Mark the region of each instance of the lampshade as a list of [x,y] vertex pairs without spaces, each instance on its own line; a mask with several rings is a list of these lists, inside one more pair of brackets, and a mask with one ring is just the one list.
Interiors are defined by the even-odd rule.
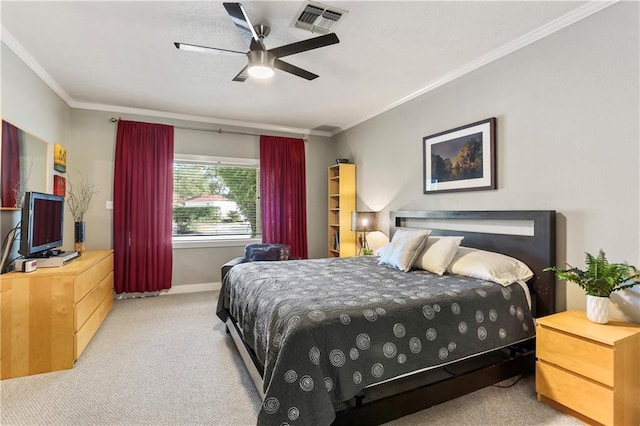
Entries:
[[271,78],[274,74],[273,66],[275,58],[267,51],[254,50],[249,52],[249,65],[247,71],[250,76],[255,78],[262,79]]
[[351,230],[359,232],[369,232],[378,230],[378,212],[360,212],[354,211],[352,213]]

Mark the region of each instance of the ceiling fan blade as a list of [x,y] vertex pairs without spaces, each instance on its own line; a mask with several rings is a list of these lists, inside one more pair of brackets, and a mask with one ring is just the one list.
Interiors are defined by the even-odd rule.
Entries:
[[229,3],[225,2],[223,5],[230,16],[233,22],[240,31],[242,35],[249,44],[252,40],[259,41],[259,38],[250,21],[247,14],[243,7],[240,3]]
[[318,48],[339,43],[339,39],[335,33],[332,33],[298,42],[297,42],[271,49],[268,51],[271,53],[277,58],[283,57],[294,54]]
[[248,53],[237,51],[217,48],[195,45],[184,43],[174,42],[175,47],[181,50],[199,52],[204,53],[217,54],[236,55],[240,54],[241,55],[245,55]]
[[248,69],[248,65],[247,65],[234,77],[232,81],[240,82],[244,82],[249,76],[247,71]]
[[274,67],[281,70],[309,80],[313,80],[319,76],[289,63],[283,61],[276,58],[274,61]]

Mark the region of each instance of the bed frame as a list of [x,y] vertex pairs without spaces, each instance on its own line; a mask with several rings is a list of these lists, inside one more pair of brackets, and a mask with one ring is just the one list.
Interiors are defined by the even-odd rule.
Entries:
[[[336,406],[336,425],[358,425],[380,424],[430,407],[518,375],[532,373],[535,365],[535,340],[531,339],[522,343],[369,387],[350,400]],[[534,318],[555,313],[555,277],[553,273],[542,271],[545,267],[555,264],[555,211],[392,211],[390,215],[390,239],[399,227],[427,228],[432,230],[432,235],[464,236],[462,245],[498,252],[518,258],[527,264],[535,274],[529,282]],[[252,351],[242,340],[234,320],[228,319],[227,327],[262,398],[262,369]]]

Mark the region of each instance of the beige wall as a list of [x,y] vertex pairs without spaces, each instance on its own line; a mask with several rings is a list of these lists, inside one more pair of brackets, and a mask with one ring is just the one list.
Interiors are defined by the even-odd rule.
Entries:
[[[357,165],[358,207],[385,211],[403,209],[468,210],[517,209],[551,209],[558,211],[558,264],[583,265],[585,251],[595,253],[602,247],[610,260],[640,265],[640,250],[639,101],[639,2],[621,2],[512,54],[357,126],[334,137],[341,155],[353,157]],[[424,195],[422,187],[422,137],[493,116],[497,117],[498,190]],[[612,296],[612,315],[626,317],[640,323],[640,289]],[[585,309],[586,298],[577,286],[560,284],[558,294],[561,304],[574,309]]]

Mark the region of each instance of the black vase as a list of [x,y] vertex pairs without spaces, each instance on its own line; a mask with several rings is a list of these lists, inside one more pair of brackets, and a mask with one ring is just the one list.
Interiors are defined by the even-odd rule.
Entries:
[[85,222],[75,222],[74,233],[74,240],[75,242],[74,247],[75,251],[81,253],[85,251],[84,243],[85,241]]

